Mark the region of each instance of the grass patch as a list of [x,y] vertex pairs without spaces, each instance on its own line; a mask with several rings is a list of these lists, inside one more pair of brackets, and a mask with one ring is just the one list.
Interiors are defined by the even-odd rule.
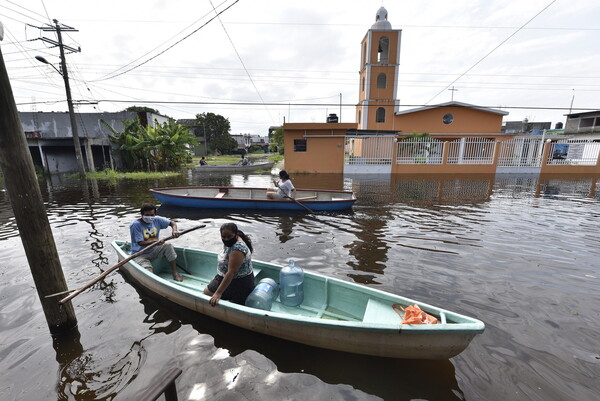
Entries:
[[86,173],[86,177],[89,178],[111,180],[124,178],[131,179],[154,179],[170,177],[181,175],[181,172],[170,171],[166,172],[119,172],[115,170],[111,169],[107,169],[97,172],[90,172]]
[[274,154],[269,154],[267,158],[268,160],[276,163],[284,159],[284,155],[283,155],[276,153],[272,153]]

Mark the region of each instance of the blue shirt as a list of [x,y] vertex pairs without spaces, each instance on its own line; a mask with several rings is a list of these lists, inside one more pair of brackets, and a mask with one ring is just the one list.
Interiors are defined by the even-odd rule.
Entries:
[[[159,239],[159,234],[160,230],[169,227],[170,223],[170,220],[160,216],[156,216],[152,223],[148,224],[139,219],[137,219],[131,223],[130,227],[131,243],[131,254],[137,253],[145,247],[138,244],[141,241],[146,241],[150,239]],[[154,249],[150,249],[144,253],[148,253]]]
[[252,273],[253,272],[252,267],[251,257],[252,253],[246,244],[242,241],[237,241],[233,246],[229,247],[224,246],[223,250],[221,252],[218,256],[218,261],[217,272],[220,276],[224,276],[228,270],[229,257],[232,251],[236,250],[241,251],[244,255],[244,259],[240,268],[236,274],[234,275],[234,279],[244,277]]

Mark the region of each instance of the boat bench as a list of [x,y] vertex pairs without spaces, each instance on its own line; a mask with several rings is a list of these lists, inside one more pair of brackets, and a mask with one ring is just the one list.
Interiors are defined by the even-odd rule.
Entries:
[[392,307],[392,303],[386,303],[376,299],[371,299],[368,301],[362,322],[374,323],[389,324],[397,323],[399,324],[402,320]]

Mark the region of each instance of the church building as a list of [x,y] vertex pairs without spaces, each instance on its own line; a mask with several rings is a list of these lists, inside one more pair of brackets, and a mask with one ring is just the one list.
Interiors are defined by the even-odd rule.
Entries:
[[[451,173],[455,172],[493,173],[495,167],[493,163],[448,165],[445,161],[452,156],[450,142],[458,143],[454,147],[464,156],[465,145],[477,141],[477,153],[486,156],[495,155],[496,142],[513,136],[501,133],[502,119],[508,112],[455,101],[408,110],[399,111],[398,88],[402,32],[399,28],[393,30],[385,8],[381,7],[377,12],[375,21],[360,43],[359,99],[356,109],[356,123],[284,123],[285,169],[289,172],[357,173]],[[421,145],[424,163],[411,156],[411,162],[406,162],[404,155],[409,147],[401,141],[407,136],[425,142]],[[440,163],[429,163],[437,159]]]

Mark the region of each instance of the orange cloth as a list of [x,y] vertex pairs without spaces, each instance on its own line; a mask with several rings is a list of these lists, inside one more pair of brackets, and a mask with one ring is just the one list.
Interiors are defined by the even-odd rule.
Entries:
[[437,324],[438,322],[437,318],[428,314],[420,309],[419,305],[411,305],[405,308],[398,304],[392,306],[396,312],[400,315],[398,308],[405,312],[404,313],[403,319],[401,323],[404,324]]

